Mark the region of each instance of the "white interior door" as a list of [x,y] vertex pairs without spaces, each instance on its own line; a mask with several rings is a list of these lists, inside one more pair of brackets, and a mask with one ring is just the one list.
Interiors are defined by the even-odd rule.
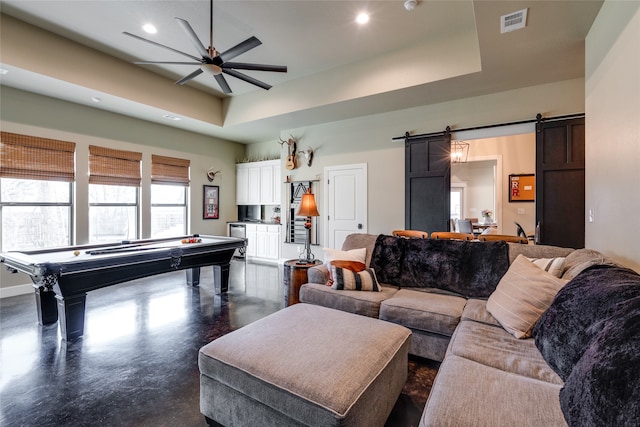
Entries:
[[354,233],[367,233],[367,164],[362,164],[326,167],[324,171],[325,181],[325,205],[328,213],[325,217],[325,240],[327,247],[340,249],[347,235]]

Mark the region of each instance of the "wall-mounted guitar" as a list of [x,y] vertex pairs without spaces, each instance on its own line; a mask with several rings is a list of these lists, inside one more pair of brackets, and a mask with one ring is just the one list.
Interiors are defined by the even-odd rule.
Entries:
[[292,170],[296,168],[296,158],[297,142],[294,138],[290,138],[286,141],[280,139],[280,145],[287,144],[288,149],[288,153],[285,166],[287,170]]

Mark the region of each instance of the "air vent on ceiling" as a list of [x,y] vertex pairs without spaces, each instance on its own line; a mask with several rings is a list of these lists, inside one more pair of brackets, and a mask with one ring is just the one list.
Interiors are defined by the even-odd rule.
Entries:
[[501,28],[501,33],[505,33],[524,28],[526,26],[527,14],[528,9],[524,9],[522,10],[505,15],[501,16],[500,22]]

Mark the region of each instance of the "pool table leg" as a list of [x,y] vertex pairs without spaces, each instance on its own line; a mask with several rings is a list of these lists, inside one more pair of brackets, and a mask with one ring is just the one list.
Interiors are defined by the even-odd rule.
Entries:
[[53,290],[38,284],[34,284],[38,319],[39,325],[45,325],[55,323],[58,319],[58,315],[55,294]]
[[186,274],[187,284],[190,286],[195,287],[199,286],[200,278],[200,267],[194,267],[196,268],[191,268],[186,270]]
[[56,295],[57,300],[59,323],[62,338],[68,341],[73,340],[82,336],[84,332],[85,306],[86,300],[86,293],[81,293],[83,294],[74,295],[70,297],[63,297],[59,295]]
[[215,295],[216,294],[227,293],[229,281],[230,263],[219,265],[213,265]]

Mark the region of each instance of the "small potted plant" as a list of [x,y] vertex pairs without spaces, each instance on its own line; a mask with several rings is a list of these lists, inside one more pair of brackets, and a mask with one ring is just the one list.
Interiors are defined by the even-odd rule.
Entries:
[[485,224],[490,223],[492,223],[492,211],[487,209],[483,209],[481,213],[482,215],[483,221]]

